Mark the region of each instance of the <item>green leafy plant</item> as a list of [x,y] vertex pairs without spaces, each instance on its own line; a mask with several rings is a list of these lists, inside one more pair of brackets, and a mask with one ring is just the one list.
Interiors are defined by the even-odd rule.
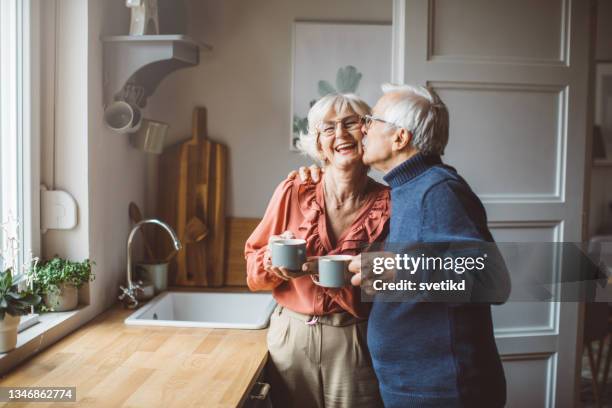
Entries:
[[95,277],[92,271],[92,266],[96,263],[87,259],[81,262],[75,262],[57,257],[40,264],[36,265],[32,268],[32,278],[35,287],[41,294],[52,293],[58,293],[60,285],[65,284],[74,286],[78,288],[88,282],[93,281]]
[[20,316],[28,314],[30,311],[32,306],[38,305],[41,301],[41,297],[35,294],[26,292],[21,293],[17,291],[17,286],[13,282],[12,272],[10,268],[0,273],[0,320],[4,319],[6,314],[13,316]]
[[339,68],[336,75],[336,87],[332,86],[327,80],[320,80],[318,83],[318,92],[321,97],[331,93],[356,93],[363,75],[359,72],[356,67],[348,64],[347,66]]
[[308,122],[307,118],[300,118],[299,116],[295,115],[294,114],[293,123],[293,133],[296,134],[306,134],[308,131]]

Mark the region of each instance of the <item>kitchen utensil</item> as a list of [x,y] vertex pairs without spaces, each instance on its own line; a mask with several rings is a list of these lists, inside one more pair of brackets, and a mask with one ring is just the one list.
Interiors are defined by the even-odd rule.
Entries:
[[140,263],[136,265],[136,270],[140,277],[144,282],[151,283],[154,287],[155,293],[159,293],[167,290],[168,274],[168,263],[162,262],[160,263]]
[[[185,246],[184,250],[179,252],[170,264],[169,278],[172,285],[181,286],[222,286],[224,282],[225,238],[225,205],[227,150],[225,146],[207,139],[206,134],[206,110],[202,108],[195,108],[193,114],[192,136],[188,140],[165,148],[159,158],[158,216],[170,223],[180,236],[188,240],[187,226],[195,216],[208,228],[208,235]],[[158,253],[167,253],[171,250],[163,239],[156,239]]]
[[145,282],[141,285],[142,287],[142,291],[139,291],[137,295],[137,299],[140,301],[145,301],[150,299],[154,297],[155,293],[155,288],[152,282]]
[[207,253],[209,258],[208,281],[211,286],[223,286],[225,279],[225,252],[226,246],[225,233],[226,229],[225,214],[226,177],[227,159],[227,147],[221,144],[216,143],[211,146],[214,150],[214,166],[208,186],[209,199],[208,202],[208,218],[206,218],[212,230],[212,236],[215,238],[207,240]]
[[[190,244],[199,242],[205,238],[208,234],[208,229],[201,220],[197,217],[192,217],[187,224],[185,229],[185,233],[181,241],[184,244]],[[167,257],[162,260],[162,262],[167,263],[171,261],[176,255],[178,251],[172,251]]]
[[198,217],[192,217],[187,224],[185,230],[184,243],[194,243],[198,242],[202,240],[207,236],[209,232],[208,228],[204,224]]

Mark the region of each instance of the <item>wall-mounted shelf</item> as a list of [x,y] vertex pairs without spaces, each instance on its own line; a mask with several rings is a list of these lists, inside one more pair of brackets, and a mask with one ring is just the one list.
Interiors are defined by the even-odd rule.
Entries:
[[612,167],[612,159],[594,159],[593,164],[594,167]]
[[116,95],[120,95],[127,84],[142,88],[142,96],[139,105],[144,108],[147,99],[155,90],[163,78],[175,70],[199,64],[199,49],[212,50],[210,46],[197,42],[189,37],[182,35],[145,35],[143,36],[111,36],[102,38],[104,45],[104,105],[108,104],[115,99]]

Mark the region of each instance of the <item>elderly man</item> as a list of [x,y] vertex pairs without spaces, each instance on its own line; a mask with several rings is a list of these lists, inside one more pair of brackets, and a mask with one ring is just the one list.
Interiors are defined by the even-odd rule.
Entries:
[[[392,407],[449,407],[456,406],[479,407],[500,407],[505,404],[506,390],[504,374],[494,339],[490,306],[486,304],[453,305],[444,303],[410,302],[397,303],[375,302],[369,320],[368,342],[385,405]],[[373,109],[372,115],[366,118],[363,129],[366,138],[363,159],[364,163],[384,172],[384,178],[391,188],[392,210],[388,242],[406,243],[413,242],[443,242],[473,240],[494,241],[488,229],[484,207],[465,181],[454,169],[443,164],[440,158],[448,142],[449,117],[446,107],[433,90],[421,87],[387,85],[382,88],[385,93]]]
[[[391,302],[375,301],[369,318],[368,343],[384,403],[388,407],[502,407],[507,399],[504,373],[494,339],[490,307],[488,303],[462,304],[417,301]],[[372,115],[365,116],[362,130],[365,134],[363,162],[385,173],[384,179],[391,188],[391,215],[388,243],[492,242],[483,205],[462,177],[451,167],[444,165],[440,158],[448,142],[449,118],[447,108],[434,91],[424,87],[384,85],[385,93],[372,110]],[[356,274],[353,284],[360,282],[360,263],[356,261],[349,266]]]

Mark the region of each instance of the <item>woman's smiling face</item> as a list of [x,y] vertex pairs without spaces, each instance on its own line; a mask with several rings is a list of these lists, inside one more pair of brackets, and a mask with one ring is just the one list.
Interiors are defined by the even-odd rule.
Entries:
[[326,115],[318,128],[319,134],[318,147],[326,164],[341,168],[345,168],[349,166],[362,165],[363,148],[362,144],[363,134],[361,130],[361,126],[362,122],[360,116],[352,111],[347,109],[339,113],[331,111]]

